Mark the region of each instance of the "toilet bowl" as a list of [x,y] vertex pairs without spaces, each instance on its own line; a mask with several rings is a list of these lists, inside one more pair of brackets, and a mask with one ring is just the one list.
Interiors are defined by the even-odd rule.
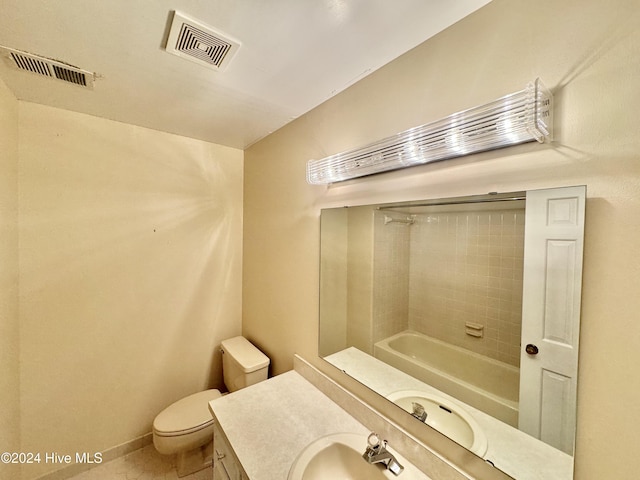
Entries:
[[194,473],[211,464],[213,449],[212,445],[213,431],[213,419],[208,409],[208,402],[221,396],[219,390],[211,389],[188,396],[177,401],[165,409],[153,420],[153,442],[156,449],[159,453],[167,455],[177,454],[177,470],[180,477]]
[[[220,390],[211,389],[190,395],[175,402],[158,414],[153,423],[153,443],[159,453],[167,455],[177,454],[176,467],[178,478],[194,473],[211,465],[213,453],[213,419],[208,407],[209,402],[221,396]],[[269,359],[245,338],[240,336],[222,342],[224,382],[230,392],[267,379]]]

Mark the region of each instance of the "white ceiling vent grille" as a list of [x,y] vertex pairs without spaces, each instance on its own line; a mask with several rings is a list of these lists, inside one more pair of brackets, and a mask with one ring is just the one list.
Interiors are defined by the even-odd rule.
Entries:
[[174,15],[165,51],[222,72],[228,65],[240,46],[238,41],[176,11]]
[[60,80],[87,88],[92,89],[95,77],[95,74],[61,62],[37,55],[6,47],[0,45],[0,53],[7,59],[9,64],[18,69],[51,78]]

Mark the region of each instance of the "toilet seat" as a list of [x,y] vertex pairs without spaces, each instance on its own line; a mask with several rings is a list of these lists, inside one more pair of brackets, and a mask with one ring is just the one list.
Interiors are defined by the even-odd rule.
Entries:
[[221,396],[220,391],[216,389],[212,389],[193,394],[187,397],[181,399],[172,404],[155,417],[153,424],[153,433],[158,436],[165,437],[174,437],[191,434],[210,427],[213,423],[213,419],[208,407],[208,402]]

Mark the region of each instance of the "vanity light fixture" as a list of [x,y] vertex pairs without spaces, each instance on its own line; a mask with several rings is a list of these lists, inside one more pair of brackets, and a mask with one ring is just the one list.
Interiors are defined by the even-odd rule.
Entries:
[[307,181],[311,184],[323,185],[387,171],[448,159],[533,141],[544,143],[552,140],[553,118],[552,114],[553,98],[551,92],[537,79],[528,84],[525,89],[503,97],[487,104],[456,113],[437,121],[413,128],[363,147],[334,155],[318,160],[310,160],[307,164]]

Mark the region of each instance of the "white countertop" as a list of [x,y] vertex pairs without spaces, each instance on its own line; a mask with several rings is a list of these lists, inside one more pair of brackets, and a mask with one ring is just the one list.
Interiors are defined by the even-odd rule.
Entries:
[[[222,429],[246,472],[251,480],[286,480],[291,465],[306,446],[320,437],[339,432],[361,433],[363,437],[363,452],[369,430],[351,416],[295,371],[291,371],[211,401],[209,407],[216,421]],[[430,480],[425,474],[422,480]]]

